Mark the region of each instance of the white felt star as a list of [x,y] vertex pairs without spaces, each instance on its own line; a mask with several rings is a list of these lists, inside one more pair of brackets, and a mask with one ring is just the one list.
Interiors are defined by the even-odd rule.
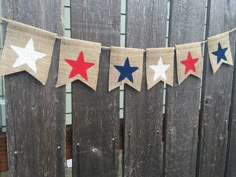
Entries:
[[46,54],[38,52],[34,50],[34,43],[32,39],[30,39],[26,45],[25,48],[23,48],[11,45],[11,48],[17,53],[18,57],[13,65],[14,69],[16,67],[22,66],[20,65],[27,64],[35,73],[37,72],[36,61],[40,59],[41,59],[46,56]]
[[164,65],[163,62],[162,57],[160,57],[160,58],[157,65],[150,65],[150,68],[154,70],[155,72],[154,77],[154,81],[155,81],[160,77],[164,79],[165,81],[166,79],[166,73],[165,73],[168,69],[170,67],[169,63],[168,65]]

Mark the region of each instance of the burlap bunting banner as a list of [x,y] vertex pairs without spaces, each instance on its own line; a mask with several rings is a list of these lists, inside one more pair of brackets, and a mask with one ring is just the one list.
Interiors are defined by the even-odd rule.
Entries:
[[193,75],[201,79],[202,75],[203,67],[202,45],[201,41],[196,43],[192,43],[179,45],[176,45],[177,63],[177,67],[178,83],[181,84],[189,75]]
[[61,43],[59,67],[58,79],[56,87],[59,87],[68,83],[72,82],[76,80],[80,80],[81,81],[96,91],[99,68],[99,64],[101,49],[101,44],[99,43],[90,42],[81,40],[66,38],[61,38]]
[[[6,37],[0,63],[0,76],[7,75],[23,71],[26,71],[38,80],[44,85],[46,84],[52,58],[53,49],[57,33],[56,34],[11,20],[3,19],[8,22]],[[95,90],[97,85],[100,55],[102,47],[100,43],[97,43],[61,37],[61,45],[59,67],[58,78],[56,88],[77,80],[79,80]],[[203,67],[202,46],[202,42],[208,42],[208,50],[210,62],[214,73],[218,70],[223,63],[233,66],[233,60],[230,46],[229,33],[236,31],[236,28],[232,30],[209,38],[205,41],[194,43],[176,45],[177,69],[178,83],[181,84],[189,75],[193,75],[201,79]],[[141,90],[143,67],[143,49],[111,47],[110,69],[109,82],[109,91],[110,91],[124,84],[127,84],[140,92]],[[147,52],[146,69],[147,89],[150,89],[161,81],[173,87],[174,53],[174,48],[151,48],[146,50]]]
[[17,22],[9,20],[8,23],[6,38],[4,45],[2,56],[0,63],[0,75],[7,75],[23,71],[26,71],[38,80],[45,86],[47,80],[50,66],[52,57],[53,49],[55,41],[56,34],[52,33],[30,26]]
[[174,48],[161,48],[153,49],[155,48],[151,49],[146,49],[146,70],[147,88],[148,90],[152,88],[154,86],[161,81],[171,86],[173,86],[173,78],[174,70],[173,72],[174,66]]
[[110,91],[124,84],[127,84],[135,89],[139,91],[141,91],[142,76],[143,70],[143,54],[144,50],[143,49],[123,48],[115,47],[111,47],[110,67],[109,78],[109,91]]
[[224,33],[211,37],[208,38],[208,46],[209,56],[212,68],[214,73],[218,70],[223,63],[230,65],[233,65],[232,53],[231,53],[229,37],[229,32],[225,32],[227,33]]

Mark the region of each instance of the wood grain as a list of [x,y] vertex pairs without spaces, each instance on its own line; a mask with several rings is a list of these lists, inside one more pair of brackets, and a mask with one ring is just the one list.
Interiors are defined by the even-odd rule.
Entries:
[[[110,50],[103,50],[101,54],[100,61],[98,84],[96,92],[92,90],[83,84],[77,81],[72,84],[72,96],[73,132],[73,177],[82,176],[95,177],[99,176],[104,177],[118,176],[118,159],[119,137],[119,88],[108,93],[108,86]],[[105,46],[115,45],[119,46],[120,39],[119,29],[120,31],[120,0],[115,1],[105,0],[99,0],[95,1],[91,0],[71,0],[72,22],[72,37],[91,41],[100,42]],[[77,143],[80,143],[79,150],[79,154],[76,150]]]
[[167,26],[166,27],[167,19],[167,4],[168,0],[147,0],[143,1],[139,0],[140,1],[134,0],[128,0],[127,7],[127,47],[142,48],[161,47],[165,47],[166,44],[165,41]]
[[120,7],[121,3],[120,0],[110,1],[112,0],[96,0],[98,1],[90,0],[71,0],[71,15],[72,35],[77,38],[90,41],[99,42],[103,45],[109,46],[112,45],[119,46],[120,38]]
[[[28,74],[24,72],[10,75],[5,77],[6,97],[7,132],[9,160],[9,177],[64,177],[65,141],[65,88],[63,87],[56,89],[54,85],[56,84],[57,73],[59,53],[59,41],[57,41],[53,54],[52,64],[50,69],[49,78],[46,86],[42,86],[38,81]],[[8,0],[2,2],[3,12],[4,16],[9,18],[15,20],[47,30],[59,33],[61,36],[63,34],[62,15],[62,1],[56,0],[36,0],[32,1],[22,0],[18,0],[12,1]],[[57,149],[57,145],[62,148]],[[17,150],[17,154],[13,153]]]
[[5,132],[1,132],[0,135],[0,172],[3,172],[8,171],[8,162],[7,147],[6,133]]
[[[117,176],[118,172],[118,160],[119,138],[119,88],[111,92],[108,92],[108,86],[107,82],[108,80],[110,51],[102,51],[100,62],[100,71],[98,83],[98,87],[96,92],[89,88],[81,82],[74,82],[72,86],[73,104],[72,115],[73,113],[73,176],[77,177],[77,162],[79,160],[80,164],[79,168],[81,176],[87,176],[91,177],[100,176],[106,177]],[[79,154],[79,159],[75,158],[77,154],[76,149],[76,143],[80,143]],[[114,137],[115,141],[112,141]]]
[[[165,177],[174,177],[178,176],[185,177],[195,177],[196,171],[197,153],[198,131],[199,114],[200,92],[201,80],[193,76],[189,76],[180,86],[177,83],[175,74],[175,88],[167,87],[166,108],[166,115],[165,122],[166,120],[165,138]],[[177,1],[171,0],[170,17],[169,46],[173,47],[177,44],[196,42],[203,40],[204,34],[205,6],[205,0],[193,1],[179,0]]]
[[[226,153],[227,147],[228,134],[228,130],[229,112],[231,103],[233,74],[233,67],[226,65],[222,65],[215,75],[213,74],[212,69],[209,62],[208,55],[205,56],[205,61],[203,85],[203,92],[201,108],[201,132],[199,158],[199,177],[223,177],[225,172]],[[233,0],[210,0],[209,3],[208,25],[207,36],[211,36],[230,30],[236,26],[236,2]],[[230,39],[231,41],[232,51],[234,51],[235,36],[231,35]],[[229,174],[234,171],[231,170]]]
[[[163,113],[162,115],[163,105],[163,83],[159,83],[149,91],[147,89],[145,67],[143,67],[144,72],[142,84],[142,88],[140,93],[125,85],[125,118],[124,165],[124,177],[158,177],[162,176],[163,162],[163,152],[162,131]],[[165,47],[166,26],[167,12],[167,1],[165,0],[152,1],[152,0],[143,1],[129,0],[127,8],[127,47],[145,48],[152,47]]]
[[[228,177],[236,177],[236,170],[235,166],[236,158],[236,121],[236,85],[236,70],[234,66],[234,75],[233,73],[234,79],[233,84],[232,101],[230,110],[229,125],[229,132],[228,141],[226,161],[225,168],[225,176]],[[234,57],[235,55],[234,64],[236,60],[236,54],[235,56],[236,51],[236,47],[233,47],[235,48]],[[234,45],[236,46],[236,44]]]

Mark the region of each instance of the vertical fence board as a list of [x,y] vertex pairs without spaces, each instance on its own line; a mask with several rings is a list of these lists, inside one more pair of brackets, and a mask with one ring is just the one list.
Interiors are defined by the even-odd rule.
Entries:
[[[100,62],[100,66],[97,91],[93,91],[83,84],[77,81],[72,84],[72,103],[73,107],[72,111],[73,117],[73,177],[82,176],[95,177],[99,176],[106,177],[117,176],[118,172],[118,153],[117,153],[119,141],[119,88],[108,93],[109,59],[109,50],[107,51],[102,51]],[[120,0],[115,1],[105,0],[99,0],[95,1],[87,0],[71,0],[72,20],[72,37],[75,38],[100,42],[104,45],[119,45],[120,37]],[[76,144],[80,142],[80,147],[79,160],[77,157]],[[114,143],[111,139],[115,138]]]
[[[57,75],[59,52],[59,42],[57,41],[54,50],[51,68],[50,69],[49,78],[46,87],[42,85],[30,75],[24,72],[10,75],[5,77],[5,85],[7,124],[7,135],[9,155],[9,177],[65,177],[64,167],[65,151],[65,88],[63,87],[56,89],[55,86]],[[4,16],[28,24],[61,34],[63,34],[63,27],[61,19],[62,13],[62,2],[57,0],[52,0],[48,1],[44,0],[35,0],[33,1],[21,0],[19,1],[3,1],[2,3]],[[57,146],[61,146],[61,149],[57,150]],[[18,151],[16,156],[13,151]]]
[[[193,76],[190,76],[180,85],[175,84],[175,88],[167,87],[166,118],[166,126],[165,159],[165,176],[170,177],[174,177],[178,176],[185,177],[195,177],[196,169],[197,153],[198,131],[199,112],[200,96],[200,88],[201,80]],[[173,46],[184,43],[195,42],[203,40],[204,34],[205,8],[205,0],[191,1],[180,0],[176,1],[171,1],[170,17],[169,45]]]
[[[142,177],[146,176],[153,177],[159,177],[162,175],[163,153],[162,133],[163,109],[163,83],[160,83],[154,87],[149,91],[147,89],[145,67],[143,67],[144,71],[141,94],[129,87],[125,87],[125,133],[124,156],[124,177]],[[159,0],[155,2],[151,0],[146,1],[142,1],[128,0],[127,13],[127,47],[134,47],[142,48],[153,47],[165,47],[166,26],[167,12],[167,0],[163,1]]]
[[[230,112],[229,129],[228,143],[226,161],[227,159],[226,163],[225,168],[226,166],[225,173],[225,177],[236,177],[236,170],[235,166],[236,158],[236,84],[236,67],[234,67],[234,78],[233,85],[232,100]],[[236,52],[234,52],[234,64],[236,60]],[[235,11],[236,13],[236,10]]]
[[72,30],[72,35],[77,38],[90,41],[99,42],[106,46],[115,45],[119,46],[120,40],[120,7],[121,3],[120,0],[113,1],[109,0],[100,0],[96,1],[90,0],[71,0],[71,9],[72,15],[71,13],[72,22],[71,20]]
[[141,0],[137,2],[137,0],[128,0],[127,9],[127,47],[147,48],[154,47],[165,47],[166,43],[165,42],[167,22],[167,4],[168,0],[157,0],[155,1],[151,0],[141,1]]
[[[222,65],[215,75],[213,74],[212,69],[210,65],[208,55],[206,55],[204,76],[203,85],[203,92],[201,114],[201,131],[200,144],[199,173],[199,177],[223,177],[225,170],[226,154],[228,134],[228,125],[229,113],[231,102],[231,98],[233,75],[233,66]],[[233,0],[209,0],[208,32],[207,30],[208,36],[215,35],[229,30],[236,26],[236,14],[235,16],[236,2]],[[233,35],[231,35],[231,46],[234,53],[234,46],[235,39]]]
[[[76,174],[77,160],[79,160],[80,164],[79,168],[81,176],[87,176],[92,177],[99,176],[108,177],[113,176],[117,176],[118,170],[118,157],[116,152],[118,148],[119,132],[119,91],[118,89],[108,93],[108,84],[107,84],[109,68],[109,50],[107,51],[103,51],[101,55],[101,62],[99,78],[97,91],[95,92],[86,86],[82,83],[78,82],[73,83],[72,89],[73,91],[73,141],[74,148],[73,151],[73,171],[74,169],[73,175],[77,177],[79,175]],[[75,156],[76,154],[76,143],[80,143],[80,149],[79,159],[76,160]],[[115,142],[111,141],[115,137]]]

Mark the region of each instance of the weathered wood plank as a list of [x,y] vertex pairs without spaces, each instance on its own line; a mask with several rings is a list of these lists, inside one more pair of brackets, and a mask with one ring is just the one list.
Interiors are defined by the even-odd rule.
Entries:
[[[145,68],[144,66],[144,71],[141,94],[129,87],[125,87],[125,132],[124,155],[124,177],[158,177],[162,176],[163,154],[162,131],[162,127],[163,117],[162,113],[163,107],[163,83],[160,83],[154,87],[149,91],[147,89]],[[144,48],[153,47],[165,47],[166,26],[167,12],[167,1],[159,0],[155,2],[151,0],[145,1],[129,0],[127,8],[127,46],[130,47]]]
[[163,84],[161,83],[156,86],[149,91],[146,90],[146,83],[143,76],[143,83],[142,92],[140,93],[127,86],[125,88],[125,128],[124,169],[124,173],[125,177],[143,177],[147,176],[154,177],[154,176],[158,177],[162,175],[163,153],[162,132],[162,128],[163,90]]
[[[226,163],[225,168],[226,166],[225,173],[225,177],[236,177],[236,170],[235,166],[236,158],[236,121],[236,85],[236,66],[234,69],[234,78],[233,85],[232,100],[230,112],[229,123],[229,134],[228,138],[227,155]],[[235,56],[236,51],[235,49],[234,55],[235,60],[233,61],[236,61],[236,54]]]
[[[49,79],[46,86],[42,86],[38,81],[28,74],[24,73],[13,74],[5,77],[6,97],[7,131],[7,135],[9,155],[9,177],[64,177],[65,141],[65,88],[63,87],[56,89],[55,86],[57,75],[59,52],[59,42],[57,42],[54,50],[52,64],[50,70]],[[3,11],[4,16],[9,18],[15,20],[61,34],[63,34],[62,15],[62,1],[56,0],[47,1],[45,0],[35,0],[31,1],[23,0],[19,0],[15,1],[2,1]],[[61,149],[57,150],[57,146],[61,146]],[[18,151],[16,156],[13,151]]]
[[[210,65],[208,55],[206,55],[205,62],[205,67],[203,85],[203,94],[201,108],[201,132],[200,144],[199,173],[199,177],[223,177],[225,171],[226,151],[227,147],[228,131],[228,127],[229,113],[231,102],[231,98],[233,75],[233,66],[222,65],[215,75],[213,74],[212,69]],[[211,36],[230,30],[236,26],[236,2],[233,0],[211,0],[208,5],[209,9],[208,24],[207,36]],[[231,35],[231,42],[232,50],[234,53],[235,40],[234,36]]]
[[[73,177],[77,177],[79,175],[84,176],[95,177],[99,176],[106,177],[117,176],[118,172],[118,155],[117,151],[119,147],[119,88],[108,93],[109,61],[110,51],[102,51],[101,58],[97,90],[93,91],[82,83],[76,82],[72,84],[72,102],[73,108],[72,112],[73,116]],[[72,22],[72,37],[90,41],[100,42],[104,45],[119,45],[120,40],[120,36],[119,32],[120,28],[120,0],[115,1],[105,0],[99,0],[95,1],[89,0],[71,0]],[[79,155],[79,159],[77,159],[76,144],[80,142]],[[77,160],[81,163],[77,167]],[[114,142],[111,140],[115,138]]]
[[113,1],[109,0],[100,0],[96,1],[90,0],[71,0],[71,13],[72,34],[73,36],[83,40],[87,40],[96,42],[100,42],[104,45],[108,46],[113,45],[119,46],[120,38],[120,4],[121,4],[120,0]]
[[127,46],[130,47],[142,48],[161,47],[165,47],[166,43],[165,44],[167,17],[167,4],[168,0],[147,0],[143,1],[139,0],[128,0],[127,9]]
[[[201,80],[193,76],[189,76],[180,86],[175,83],[175,88],[167,87],[166,108],[166,126],[165,135],[166,139],[165,150],[165,177],[174,177],[178,176],[185,177],[195,177],[196,170],[197,154],[198,130],[200,95],[200,90]],[[205,6],[206,2],[205,0],[193,1],[180,0],[176,1],[171,1],[170,17],[169,46],[173,47],[176,44],[189,43],[203,40],[204,34],[205,12]]]
[[[108,177],[113,176],[117,176],[118,172],[118,155],[117,151],[119,147],[119,90],[117,89],[111,92],[108,92],[108,84],[107,84],[109,69],[109,58],[110,56],[109,51],[102,51],[101,58],[100,71],[97,90],[96,92],[87,87],[83,83],[77,82],[73,83],[72,87],[73,103],[73,172],[73,176],[77,176],[77,159],[80,163],[80,175],[92,177],[99,176]],[[76,149],[76,143],[80,143],[79,154],[79,159],[75,158],[77,154]],[[113,142],[113,137],[116,140]]]

